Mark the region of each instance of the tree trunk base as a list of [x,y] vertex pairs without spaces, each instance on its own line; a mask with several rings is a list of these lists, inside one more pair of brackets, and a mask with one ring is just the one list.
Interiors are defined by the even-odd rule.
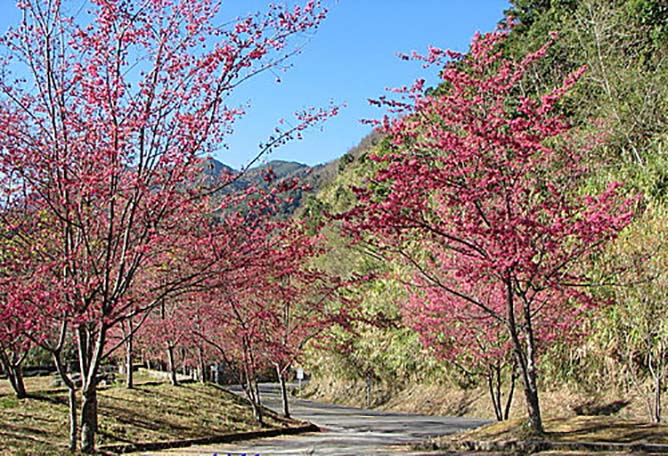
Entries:
[[95,436],[97,432],[97,394],[96,389],[94,386],[91,390],[83,392],[81,419],[81,451],[84,453],[93,453],[95,449]]

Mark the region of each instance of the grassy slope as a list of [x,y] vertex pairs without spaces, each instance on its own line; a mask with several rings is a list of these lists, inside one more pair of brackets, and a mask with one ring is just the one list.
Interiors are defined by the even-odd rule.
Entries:
[[[625,420],[604,416],[579,416],[567,418],[550,418],[545,420],[546,440],[558,442],[598,442],[631,443],[642,442],[660,444],[668,444],[668,424],[657,425],[639,421]],[[522,440],[527,437],[525,420],[514,419],[504,422],[496,423],[467,432],[439,439],[442,445],[451,442],[474,441],[505,441]]]
[[[176,387],[140,375],[138,386],[133,390],[128,390],[121,386],[102,388],[99,393],[99,409],[100,413],[98,445],[165,441],[209,437],[215,435],[245,431],[258,430],[249,408],[243,400],[214,385],[204,385],[192,383]],[[53,455],[65,453],[68,431],[66,393],[61,389],[50,388],[47,378],[27,379],[27,388],[31,394],[31,398],[20,401],[10,395],[5,380],[0,383],[0,454]],[[283,427],[282,421],[268,417],[268,426],[273,427]]]
[[[373,406],[381,409],[412,413],[455,416],[466,416],[493,419],[494,413],[486,387],[476,387],[465,389],[454,386],[446,379],[443,384],[429,383],[417,383],[401,386],[375,383],[372,397]],[[579,415],[609,415],[623,420],[640,421],[647,420],[646,408],[642,397],[610,388],[595,392],[573,385],[561,385],[557,387],[545,387],[541,389],[541,406],[544,414],[548,417],[571,417]],[[306,393],[311,399],[363,407],[365,400],[365,382],[347,382],[328,379],[314,379],[308,386]],[[511,417],[522,417],[526,412],[522,387],[518,380],[511,411]]]

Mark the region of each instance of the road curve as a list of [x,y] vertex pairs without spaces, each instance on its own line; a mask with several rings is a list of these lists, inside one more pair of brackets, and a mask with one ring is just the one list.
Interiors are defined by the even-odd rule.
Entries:
[[[200,446],[155,452],[140,453],[149,456],[165,455],[232,456],[248,455],[275,456],[353,456],[368,455],[381,456],[416,455],[409,449],[409,444],[421,441],[429,437],[445,435],[476,427],[490,421],[470,418],[418,415],[347,407],[299,399],[290,398],[291,414],[296,418],[314,423],[323,429],[323,432],[255,440],[237,443]],[[260,386],[264,405],[277,411],[281,408],[278,386],[274,384],[264,384]],[[239,389],[231,388],[233,392],[239,393]]]

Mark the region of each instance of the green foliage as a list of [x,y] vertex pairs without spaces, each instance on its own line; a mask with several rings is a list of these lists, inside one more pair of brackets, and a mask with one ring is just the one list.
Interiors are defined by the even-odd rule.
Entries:
[[521,22],[512,32],[504,52],[518,57],[541,46],[550,31],[558,31],[559,37],[548,58],[542,63],[526,86],[528,91],[540,92],[543,87],[553,85],[571,71],[583,65],[587,66],[588,71],[572,97],[568,106],[568,114],[572,121],[581,122],[596,119],[604,121],[608,136],[597,160],[610,164],[629,163],[644,166],[653,156],[665,154],[665,133],[668,129],[668,26],[668,7],[663,0],[589,0],[545,1],[515,0],[509,12],[517,16]]
[[525,85],[527,92],[540,92],[583,64],[588,71],[562,108],[569,121],[583,126],[594,120],[598,122],[595,127],[585,127],[583,136],[571,140],[584,143],[593,130],[603,130],[605,134],[588,159],[596,172],[587,185],[599,189],[614,180],[627,182],[628,192],[641,192],[645,214],[630,226],[612,248],[593,265],[583,265],[606,286],[595,288],[594,293],[611,304],[588,322],[591,338],[575,347],[562,346],[545,355],[548,377],[557,381],[571,381],[594,388],[623,383],[631,376],[638,385],[650,376],[652,368],[647,359],[657,360],[657,352],[666,342],[665,282],[666,230],[665,217],[668,199],[668,4],[662,0],[513,0],[507,13],[516,17],[519,23],[512,31],[503,52],[519,57],[542,46],[549,31],[557,31],[559,36],[546,61],[541,64]]
[[[606,290],[615,302],[601,322],[599,338],[601,346],[613,348],[612,353],[619,361],[621,378],[627,382],[627,387],[634,390],[646,399],[650,418],[657,421],[660,417],[660,402],[663,386],[668,379],[668,316],[665,298],[668,287],[668,219],[665,206],[650,206],[643,216],[638,219],[632,230],[627,230],[610,253],[610,263],[617,269],[620,264],[625,268],[617,273],[617,286],[610,287]],[[657,408],[659,415],[653,415]]]
[[423,348],[416,333],[403,326],[399,305],[406,297],[405,285],[393,277],[402,276],[398,265],[389,263],[364,242],[354,243],[341,231],[339,222],[328,217],[350,210],[357,201],[352,188],[360,186],[375,170],[379,165],[368,158],[369,153],[380,155],[390,152],[392,147],[387,140],[373,133],[338,161],[339,173],[332,181],[325,184],[318,193],[307,198],[300,215],[313,224],[325,223],[324,233],[330,248],[327,254],[318,259],[318,266],[342,277],[372,275],[376,277],[357,288],[356,294],[349,297],[358,301],[357,312],[350,328],[336,328],[331,331],[326,342],[310,347],[307,358],[308,368],[318,378],[333,378],[339,381],[355,382],[370,378],[375,382],[382,382],[388,389],[395,390],[415,381],[426,381],[438,383],[448,379],[453,379],[460,384],[468,384],[459,371],[450,369]]
[[50,353],[46,350],[38,346],[34,346],[30,348],[24,364],[26,366],[48,366],[52,364],[52,358]]

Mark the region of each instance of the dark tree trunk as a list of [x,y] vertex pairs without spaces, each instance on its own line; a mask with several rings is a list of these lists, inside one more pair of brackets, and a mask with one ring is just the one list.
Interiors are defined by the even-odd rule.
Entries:
[[69,424],[69,450],[72,452],[76,451],[77,445],[77,437],[78,431],[77,412],[76,386],[65,370],[62,362],[60,349],[52,351],[52,357],[57,370],[63,382],[68,389]]
[[366,408],[370,408],[372,403],[373,380],[373,378],[371,374],[367,372],[366,376],[365,377],[365,400]]
[[177,369],[175,361],[174,351],[174,347],[168,344],[167,349],[168,356],[170,375],[170,381],[173,386],[177,386],[179,385],[177,377]]
[[252,378],[253,377],[247,375],[246,389],[249,401],[251,405],[254,417],[259,426],[264,426],[264,419],[260,400],[259,391],[259,386],[257,385],[257,381]]
[[255,396],[256,402],[260,409],[261,409],[261,397],[259,385],[257,378],[258,377],[253,377],[253,383],[255,391]]
[[76,392],[75,388],[68,388],[68,396],[69,418],[69,450],[72,452],[76,451],[76,446],[78,430],[77,423],[77,407]]
[[[530,429],[531,428],[536,434],[543,434],[542,418],[540,408],[536,378],[535,366],[530,362],[525,363],[523,359],[522,361],[518,361],[520,368],[524,390]],[[521,354],[516,354],[516,358],[523,358],[523,353]]]
[[659,343],[656,354],[650,349],[647,355],[647,363],[651,377],[653,381],[653,398],[647,400],[651,422],[658,424],[662,421],[662,391],[664,387],[664,381],[666,374],[666,354],[662,343]]
[[207,380],[207,373],[206,364],[204,358],[203,348],[200,345],[198,348],[198,354],[199,368],[198,366],[199,372],[199,381],[204,384]]
[[256,366],[254,357],[252,344],[248,338],[244,336],[242,339],[242,370],[240,374],[240,382],[243,388],[247,398],[251,405],[256,422],[262,427],[264,424],[263,412],[261,403],[261,399],[259,387],[257,380]]
[[12,369],[11,373],[12,381],[12,385],[15,391],[15,394],[18,399],[22,399],[27,397],[24,380],[23,373],[21,364]]
[[517,375],[516,369],[516,365],[517,364],[513,363],[510,381],[509,389],[506,403],[504,411],[504,420],[508,420],[510,416],[510,412],[514,395],[516,385]]
[[18,399],[23,399],[27,397],[23,375],[22,365],[23,361],[23,357],[17,360],[11,360],[9,356],[2,350],[0,350],[0,359],[8,377],[11,386],[15,394]]
[[133,389],[134,385],[133,366],[133,329],[131,320],[129,320],[129,333],[127,337],[126,344],[126,387],[129,389]]
[[527,409],[528,421],[529,426],[532,432],[538,435],[544,434],[537,384],[535,360],[535,343],[531,321],[530,309],[523,305],[524,315],[524,324],[526,333],[524,345],[520,339],[515,312],[515,304],[514,300],[515,296],[512,288],[512,284],[509,279],[506,284],[507,289],[508,323],[508,327],[517,364],[520,370],[520,374],[522,378]]
[[23,399],[27,397],[23,375],[22,366],[18,365],[19,366],[8,366],[7,371],[8,378],[13,389],[15,394],[16,398]]
[[657,376],[655,383],[655,397],[654,418],[654,422],[658,424],[661,422],[662,407],[661,398],[662,382],[660,376]]
[[493,405],[497,421],[509,420],[510,411],[512,404],[516,383],[517,376],[515,362],[512,362],[511,371],[507,389],[505,405],[503,399],[503,376],[504,366],[500,362],[488,368],[486,375],[488,387],[488,391]]
[[529,416],[530,427],[538,434],[543,434],[544,432],[540,407],[537,380],[537,370],[535,360],[535,341],[531,319],[530,310],[525,307],[526,345],[526,368],[524,373],[525,393],[527,401]]
[[282,401],[283,414],[286,418],[290,418],[289,406],[287,388],[285,378],[285,374],[277,364],[276,369],[280,385]]
[[97,393],[96,386],[94,385],[90,387],[83,389],[82,394],[81,431],[81,448],[83,453],[93,453],[95,446],[95,437],[97,430],[98,420],[97,407]]
[[81,451],[85,453],[94,453],[98,421],[97,394],[97,378],[105,344],[107,328],[103,325],[96,329],[94,325],[82,325],[77,328],[77,340],[79,352],[79,360],[81,375],[81,394],[82,398],[81,421]]
[[244,363],[242,372],[240,378],[240,383],[251,406],[254,418],[260,427],[264,425],[261,402],[257,380],[252,372],[252,370],[248,365],[248,363]]
[[494,367],[490,366],[489,365],[486,375],[488,390],[492,404],[494,409],[495,415],[497,421],[503,421],[503,414],[501,408],[501,389],[496,377]]
[[651,422],[657,424],[661,422],[662,405],[661,398],[663,384],[662,380],[664,375],[663,356],[661,353],[655,357],[650,348],[650,350],[646,356],[646,360],[652,382],[653,381],[652,390],[647,396],[646,402],[648,410],[649,418]]
[[259,426],[263,426],[264,424],[262,411],[261,406],[254,401],[250,400],[254,418],[258,424]]

